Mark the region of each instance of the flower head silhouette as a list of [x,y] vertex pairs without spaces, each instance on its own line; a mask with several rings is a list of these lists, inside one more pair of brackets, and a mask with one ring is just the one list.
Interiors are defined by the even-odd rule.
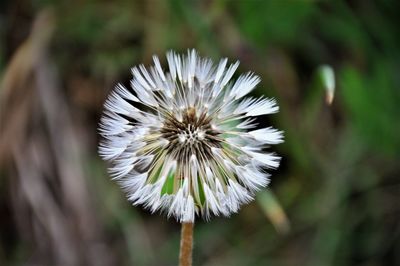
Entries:
[[154,56],[154,66],[147,69],[142,65],[132,68],[131,90],[118,84],[106,101],[104,114],[101,120],[99,130],[103,138],[99,148],[100,155],[106,160],[111,161],[110,174],[126,190],[129,200],[136,204],[141,204],[153,212],[160,210],[182,222],[193,222],[196,215],[209,219],[211,214],[229,216],[232,212],[237,212],[242,204],[252,200],[255,192],[269,183],[269,176],[264,170],[279,167],[279,157],[263,150],[270,145],[283,142],[282,132],[270,127],[256,129],[255,117],[278,112],[278,107],[273,99],[263,98],[243,98],[260,83],[260,78],[252,73],[243,74],[235,81],[231,80],[239,62],[227,66],[227,59],[223,59],[215,66],[210,59],[200,58],[195,51],[191,49],[185,57],[171,52],[167,53],[169,71],[163,71],[158,58]]

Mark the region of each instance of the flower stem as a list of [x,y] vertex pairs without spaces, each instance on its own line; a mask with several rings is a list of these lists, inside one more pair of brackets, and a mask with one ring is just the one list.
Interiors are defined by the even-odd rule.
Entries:
[[194,223],[189,222],[187,223],[183,222],[185,223],[182,223],[181,235],[180,250],[179,262],[179,266],[192,266],[192,259],[193,239],[193,231]]

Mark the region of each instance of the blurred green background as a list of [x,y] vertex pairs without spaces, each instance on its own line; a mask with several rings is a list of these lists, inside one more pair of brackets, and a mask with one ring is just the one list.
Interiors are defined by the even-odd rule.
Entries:
[[[272,148],[283,157],[281,168],[273,172],[271,186],[232,218],[214,218],[209,222],[198,220],[195,227],[194,265],[317,265],[400,265],[400,22],[400,2],[395,0],[349,0],[191,1],[178,0],[164,1],[107,1],[3,0],[0,4],[0,205],[0,265],[177,265],[180,227],[174,220],[158,215],[152,215],[128,203],[119,187],[108,178],[105,164],[97,155],[98,136],[96,130],[105,97],[117,81],[129,84],[131,67],[140,63],[150,64],[152,55],[157,53],[165,64],[164,53],[170,49],[182,52],[195,47],[200,54],[217,60],[222,57],[241,61],[238,73],[251,70],[260,75],[263,81],[254,94],[277,98],[281,112],[262,121],[285,131],[285,143]],[[332,106],[325,102],[326,93],[320,71],[322,65],[330,65],[335,72],[336,90]]]

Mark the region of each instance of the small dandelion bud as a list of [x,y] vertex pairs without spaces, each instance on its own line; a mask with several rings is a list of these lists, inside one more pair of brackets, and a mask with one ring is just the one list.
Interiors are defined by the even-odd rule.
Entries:
[[264,170],[278,167],[280,158],[270,153],[265,153],[263,148],[283,142],[282,132],[271,127],[256,129],[255,117],[275,113],[279,110],[275,100],[262,97],[256,98],[243,98],[260,83],[260,78],[252,73],[243,74],[235,81],[231,81],[233,75],[238,66],[238,62],[227,66],[227,59],[222,59],[218,65],[214,66],[211,60],[200,58],[193,49],[185,57],[171,52],[167,53],[169,71],[164,71],[157,57],[153,57],[154,65],[148,69],[142,66],[132,68],[131,90],[118,84],[105,102],[105,110],[100,122],[99,131],[103,138],[98,150],[103,159],[111,162],[110,173],[126,192],[129,199],[135,205],[139,204],[153,212],[161,211],[181,222],[193,222],[196,215],[207,219],[212,215],[220,215],[227,216],[239,210],[240,206],[253,200],[255,192],[269,184],[269,176]]
[[331,105],[333,101],[335,92],[335,76],[334,71],[332,67],[328,65],[323,65],[318,68],[321,80],[326,91],[326,104]]

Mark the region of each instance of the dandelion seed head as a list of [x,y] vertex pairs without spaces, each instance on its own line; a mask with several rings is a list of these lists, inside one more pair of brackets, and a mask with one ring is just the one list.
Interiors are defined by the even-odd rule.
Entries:
[[283,142],[282,132],[270,127],[258,129],[254,117],[278,112],[275,100],[262,97],[258,98],[243,98],[260,83],[260,78],[252,73],[241,74],[236,81],[231,81],[239,62],[229,65],[227,59],[223,59],[215,67],[210,59],[200,58],[195,51],[191,49],[185,57],[171,52],[167,53],[168,71],[162,69],[159,59],[154,55],[154,66],[147,69],[141,65],[132,69],[131,89],[118,84],[104,103],[105,109],[98,129],[103,138],[99,146],[99,154],[111,163],[109,170],[110,174],[126,192],[129,200],[136,205],[140,204],[153,212],[162,211],[182,222],[193,222],[196,215],[207,219],[212,215],[220,215],[227,216],[238,211],[241,205],[251,201],[256,191],[266,186],[270,181],[265,169],[278,167],[280,157],[264,151],[271,145]]

